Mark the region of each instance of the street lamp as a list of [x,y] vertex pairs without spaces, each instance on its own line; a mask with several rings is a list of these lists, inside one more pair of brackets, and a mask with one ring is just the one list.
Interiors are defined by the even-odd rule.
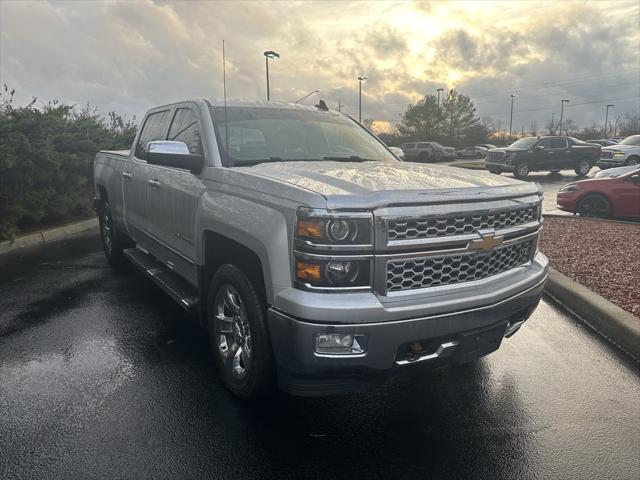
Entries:
[[280,55],[274,51],[265,51],[264,53],[266,65],[266,70],[267,92],[267,99],[269,102],[270,98],[269,77],[269,59],[273,59],[280,58]]
[[440,106],[440,92],[444,91],[444,89],[442,88],[438,88],[437,91],[437,103],[438,109]]
[[359,123],[363,122],[362,121],[362,81],[367,79],[365,78],[368,78],[364,76],[360,76],[358,77],[359,85]]
[[511,99],[510,118],[509,137],[509,142],[511,142],[512,138],[512,125],[513,113],[514,99],[516,96],[516,94],[510,94]]
[[604,135],[605,139],[608,138],[607,135],[607,128],[608,116],[608,112],[610,107],[614,107],[616,105],[611,104],[607,104],[606,107],[606,111],[604,129]]
[[299,103],[307,98],[312,95],[316,93],[319,93],[319,90],[314,90],[295,101],[294,103]]
[[562,135],[562,131],[563,115],[564,104],[567,103],[571,102],[570,101],[569,99],[562,99],[561,102],[561,113],[559,125],[559,134]]

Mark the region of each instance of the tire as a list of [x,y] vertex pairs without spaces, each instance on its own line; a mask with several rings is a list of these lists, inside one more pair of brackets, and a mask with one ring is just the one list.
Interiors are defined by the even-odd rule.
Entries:
[[428,153],[426,152],[421,152],[418,156],[418,161],[423,163],[427,163],[430,159],[430,157]]
[[576,211],[580,216],[602,218],[607,218],[611,216],[612,208],[610,201],[603,195],[596,193],[592,193],[584,196],[578,203]]
[[525,162],[518,162],[515,166],[514,172],[513,173],[516,178],[521,179],[526,178],[530,171],[528,164]]
[[587,176],[592,167],[590,162],[586,159],[581,159],[578,163],[575,168],[575,173],[579,176]]
[[500,175],[502,173],[500,169],[489,169],[489,172],[493,174]]
[[275,385],[275,367],[266,324],[266,306],[251,280],[237,266],[226,264],[219,268],[209,284],[207,303],[207,319],[210,343],[215,363],[220,376],[227,389],[236,396],[243,399],[257,399],[269,392]]
[[126,237],[119,232],[113,221],[108,201],[104,201],[100,206],[99,211],[99,223],[101,239],[104,253],[108,263],[113,266],[117,266],[122,264],[124,260],[123,250],[127,245]]
[[549,171],[551,172],[549,173],[556,174],[558,173],[562,170],[558,169],[554,169]]
[[629,157],[625,163],[626,166],[636,165],[640,164],[640,157],[634,155],[634,156]]

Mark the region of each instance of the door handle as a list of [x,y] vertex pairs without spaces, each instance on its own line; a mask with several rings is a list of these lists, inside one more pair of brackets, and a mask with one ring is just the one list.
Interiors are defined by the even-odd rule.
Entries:
[[132,174],[129,172],[123,171],[122,173],[122,177],[127,178],[125,179],[130,179],[132,178]]
[[148,184],[154,188],[157,189],[160,187],[160,182],[157,180],[148,180]]

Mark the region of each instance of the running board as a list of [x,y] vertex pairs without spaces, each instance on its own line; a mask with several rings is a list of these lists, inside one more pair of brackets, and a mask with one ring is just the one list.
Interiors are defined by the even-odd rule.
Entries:
[[153,281],[182,307],[189,312],[193,312],[197,310],[198,304],[198,297],[196,289],[179,276],[163,265],[150,255],[136,248],[123,250],[124,255],[147,276]]

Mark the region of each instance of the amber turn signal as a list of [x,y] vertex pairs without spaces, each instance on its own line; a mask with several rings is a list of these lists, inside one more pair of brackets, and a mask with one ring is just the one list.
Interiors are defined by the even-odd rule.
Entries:
[[305,281],[318,282],[322,280],[322,270],[320,264],[297,260],[296,263],[296,275],[299,280]]
[[325,239],[325,221],[318,219],[299,219],[297,223],[297,236],[302,237],[314,239]]

